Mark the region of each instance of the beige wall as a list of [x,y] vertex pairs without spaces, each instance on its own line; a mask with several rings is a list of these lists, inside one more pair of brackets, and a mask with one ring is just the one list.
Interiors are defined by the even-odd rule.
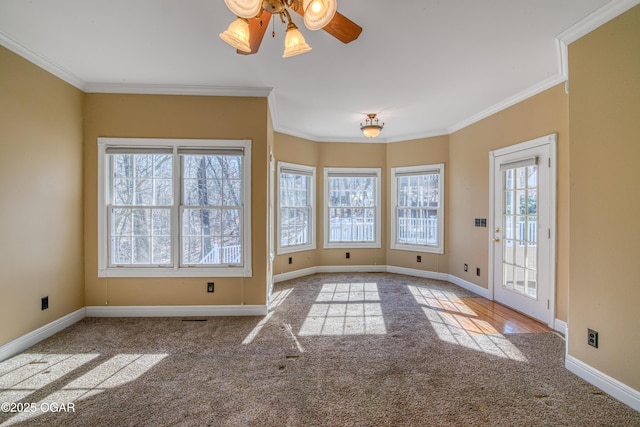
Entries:
[[[266,301],[267,264],[267,210],[269,153],[267,125],[267,98],[93,94],[86,94],[85,110],[84,146],[85,220],[85,289],[87,306],[120,305],[264,305]],[[252,140],[252,261],[253,277],[241,278],[97,278],[97,137],[129,137],[247,139]],[[214,280],[216,284],[214,293],[206,293],[206,282]]]
[[[0,301],[0,346],[10,341],[79,309],[84,307],[83,276],[82,157],[82,117],[83,93],[0,46],[0,201]],[[49,309],[41,311],[41,299],[44,295],[49,297]]]
[[[474,218],[489,218],[489,151],[501,148],[553,133],[558,133],[558,162],[557,259],[556,318],[566,321],[568,298],[569,222],[569,145],[568,98],[562,85],[558,85],[450,135],[449,206],[449,273],[484,288],[488,288],[488,249],[490,234],[488,228],[475,227]],[[477,266],[482,270],[479,278],[474,272]],[[465,263],[469,265],[469,272],[464,272],[463,267]]]
[[[568,354],[637,390],[640,390],[640,319],[638,307],[640,296],[637,267],[640,250],[640,230],[636,216],[640,208],[640,179],[638,164],[640,157],[640,5],[636,7],[569,46],[571,155],[571,236],[569,320]],[[588,347],[586,343],[587,327],[599,331],[599,348]]]
[[[449,163],[449,135],[387,144],[387,164],[386,179],[388,188],[391,188],[391,168],[403,166],[413,166],[445,163],[444,195],[445,207],[444,211],[445,231],[444,254],[433,254],[401,250],[392,250],[387,247],[387,265],[423,270],[433,272],[448,273],[448,260],[449,246],[448,242],[449,228],[449,222],[447,218],[449,214],[449,200],[448,193],[450,172]],[[390,196],[386,201],[387,212],[391,213],[391,208]],[[390,241],[391,229],[387,229],[387,241]],[[421,262],[417,263],[417,255],[421,255]]]

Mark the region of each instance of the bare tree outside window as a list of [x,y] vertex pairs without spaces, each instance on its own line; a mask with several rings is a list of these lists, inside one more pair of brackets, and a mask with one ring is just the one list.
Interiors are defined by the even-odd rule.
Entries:
[[112,159],[111,224],[111,258],[113,264],[147,264],[162,265],[171,263],[171,206],[173,202],[172,172],[172,156],[168,154],[113,154]]
[[183,169],[182,253],[182,264],[241,264],[241,239],[242,181],[242,156],[236,155],[182,155]]

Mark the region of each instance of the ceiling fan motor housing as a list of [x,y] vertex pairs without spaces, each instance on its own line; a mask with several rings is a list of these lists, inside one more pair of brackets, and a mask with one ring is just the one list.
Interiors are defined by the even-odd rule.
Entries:
[[285,4],[280,0],[263,0],[262,4],[262,8],[267,12],[273,14],[278,14],[282,12],[285,8]]

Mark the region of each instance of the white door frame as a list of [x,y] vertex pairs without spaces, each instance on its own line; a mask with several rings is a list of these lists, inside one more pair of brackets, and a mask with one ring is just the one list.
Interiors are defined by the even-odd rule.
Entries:
[[495,255],[494,232],[496,228],[495,207],[495,158],[504,155],[548,144],[550,148],[549,179],[549,196],[550,202],[549,211],[549,220],[550,224],[549,231],[549,275],[547,279],[549,284],[549,318],[547,322],[549,327],[554,328],[556,308],[556,264],[557,190],[557,133],[544,136],[489,152],[489,228],[488,243],[489,247],[488,284],[489,299],[494,301],[494,287],[501,285],[494,282],[494,261]]
[[268,192],[268,226],[269,228],[267,237],[268,241],[267,245],[268,249],[267,272],[267,296],[266,300],[267,310],[269,310],[270,306],[274,283],[273,280],[273,263],[275,255],[274,237],[275,239],[274,226],[275,207],[274,204],[275,182],[275,161],[272,149],[270,149],[269,154]]

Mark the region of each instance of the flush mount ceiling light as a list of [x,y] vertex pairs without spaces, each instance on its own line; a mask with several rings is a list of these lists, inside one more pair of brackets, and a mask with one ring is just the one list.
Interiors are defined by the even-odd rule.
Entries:
[[229,10],[238,17],[220,37],[234,48],[241,54],[252,54],[257,53],[272,14],[278,14],[282,23],[286,25],[284,58],[311,51],[311,47],[306,43],[302,34],[292,21],[289,9],[303,16],[305,27],[313,31],[322,29],[346,44],[358,38],[362,31],[361,27],[337,12],[337,0],[224,0]]
[[377,137],[380,133],[384,126],[384,122],[380,125],[376,114],[368,114],[368,117],[363,124],[362,122],[360,128],[364,135],[369,138],[373,138]]

